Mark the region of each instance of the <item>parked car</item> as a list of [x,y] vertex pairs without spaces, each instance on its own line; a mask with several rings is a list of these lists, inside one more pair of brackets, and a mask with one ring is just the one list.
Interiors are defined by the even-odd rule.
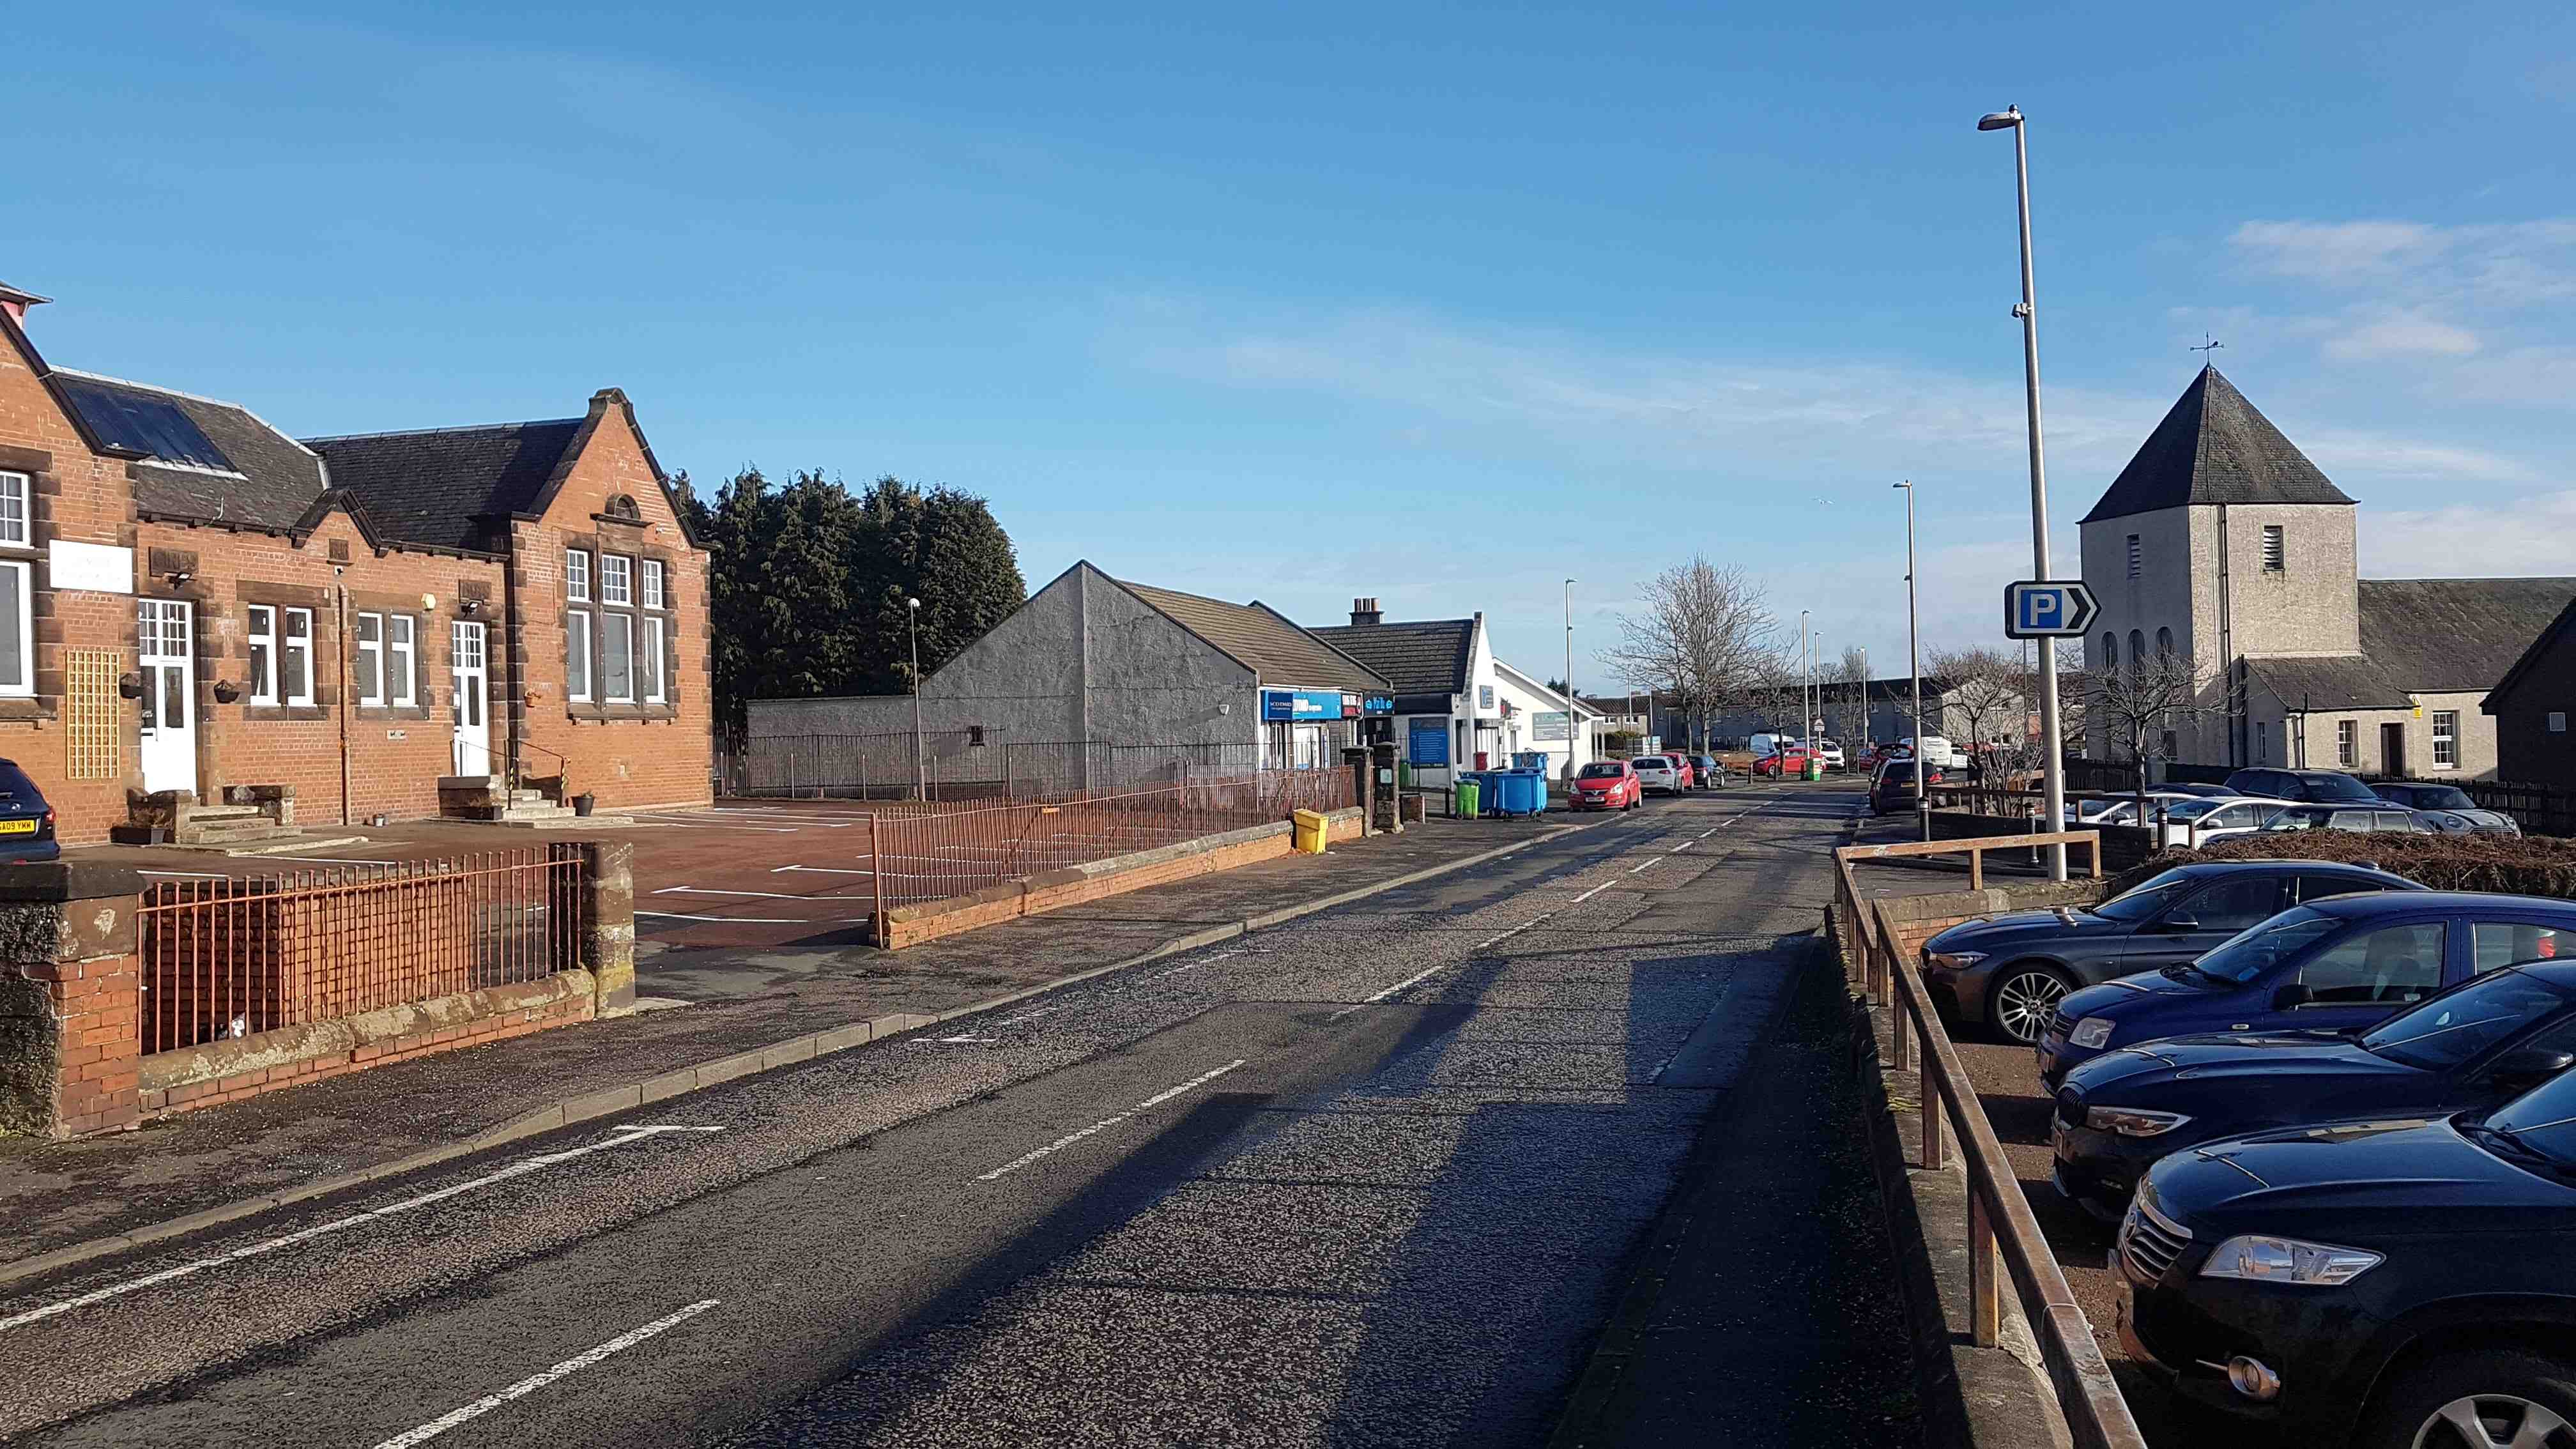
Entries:
[[1703,790],[1719,788],[1727,783],[1728,776],[1726,766],[1712,755],[1704,754],[1694,754],[1687,757],[1693,769],[1695,786]]
[[2041,1077],[2053,1094],[2074,1067],[2117,1046],[2195,1033],[2260,1033],[2281,1030],[2338,1031],[2365,1028],[2477,972],[2476,938],[2509,927],[2576,930],[2576,901],[2495,894],[2409,890],[2341,895],[2288,908],[2195,960],[2085,988],[2060,1000],[2037,1049]]
[[[1921,741],[1921,753],[1927,764],[1936,764],[1948,767],[1961,763],[1951,741],[1945,737],[1935,735],[1923,737]],[[1901,747],[1912,749],[1918,744],[1914,737],[1906,737],[1899,742]]]
[[[1918,806],[1915,763],[1910,757],[1885,759],[1875,768],[1870,793],[1871,809],[1874,814],[1914,813]],[[1926,787],[1945,784],[1943,770],[1926,762],[1922,768],[1922,780]]]
[[2564,1072],[2492,1111],[2303,1127],[2223,1140],[2161,1159],[2147,1174],[2116,1239],[2115,1324],[2133,1358],[2168,1378],[2178,1396],[2261,1425],[2267,1439],[2294,1445],[2353,1445],[2360,1449],[2453,1449],[2567,1445],[2576,1416],[2576,1072]]
[[2277,812],[2262,828],[2266,833],[2324,829],[2360,833],[2387,832],[2420,834],[2435,833],[2437,828],[2422,821],[2422,812],[2392,805],[2374,808],[2340,805],[2294,805]]
[[1639,777],[1628,761],[1604,760],[1585,765],[1577,774],[1570,800],[1571,807],[1577,810],[1635,809],[1642,802],[1642,786]]
[[1811,753],[1803,745],[1792,745],[1757,759],[1749,770],[1752,775],[1776,778],[1792,778],[1804,776]]
[[2422,890],[2404,877],[2362,866],[2315,861],[2265,860],[2200,863],[2164,871],[2126,892],[2092,907],[2010,913],[1947,928],[1922,943],[1919,969],[1936,1006],[1966,1025],[1991,1025],[2011,1040],[2037,1044],[2062,1000],[2083,988],[2192,961],[2247,929],[2302,903],[2361,892]]
[[2074,1068],[2057,1094],[2052,1124],[2053,1180],[2059,1192],[2105,1220],[2117,1220],[2147,1167],[2160,1157],[2206,1142],[2288,1126],[2348,1119],[2435,1116],[2496,1105],[2576,1063],[2576,933],[2518,926],[2473,928],[2479,966],[2491,955],[2522,963],[2484,972],[2356,1035],[2314,1032],[2176,1037],[2113,1052]]
[[2213,798],[2234,798],[2244,793],[2221,784],[2182,782],[2170,782],[2158,788],[2167,792]]
[[61,850],[56,834],[56,813],[35,783],[14,761],[0,759],[0,861],[40,861],[58,859]]
[[1827,770],[1842,770],[1846,768],[1846,758],[1844,749],[1837,741],[1827,739],[1816,741],[1814,748]]
[[2237,835],[2250,834],[2267,827],[2278,814],[2295,802],[2275,799],[2234,797],[2202,797],[2170,803],[2165,810],[2164,843],[2170,846],[2188,846]]
[[[2384,782],[2374,787],[2380,798],[2435,816],[2452,815],[2463,821],[2465,832],[2518,836],[2523,833],[2517,821],[2507,813],[2478,805],[2474,799],[2456,785],[2422,782]],[[2435,820],[2436,827],[2450,832],[2452,827]]]
[[[2063,828],[2083,828],[2099,824],[2138,824],[2137,799],[2133,794],[2114,797],[2069,802],[2068,813],[2073,822]],[[2169,807],[2201,797],[2159,789],[2148,792],[2146,799],[2149,822],[2158,805]]]
[[2336,771],[2259,767],[2237,770],[2228,777],[2225,785],[2237,794],[2306,803],[2348,803],[2368,806],[2379,802],[2372,788],[2351,774]]
[[1679,795],[1687,786],[1686,767],[1679,764],[1675,758],[1667,755],[1642,755],[1630,762],[1643,790]]

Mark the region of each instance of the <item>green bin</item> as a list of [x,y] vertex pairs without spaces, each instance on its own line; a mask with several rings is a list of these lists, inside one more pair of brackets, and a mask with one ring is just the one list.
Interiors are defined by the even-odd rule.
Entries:
[[1460,818],[1475,818],[1479,815],[1480,791],[1478,782],[1472,779],[1459,781],[1455,787],[1453,814]]
[[1822,759],[1811,754],[1806,763],[1804,778],[1809,781],[1821,781],[1824,770]]

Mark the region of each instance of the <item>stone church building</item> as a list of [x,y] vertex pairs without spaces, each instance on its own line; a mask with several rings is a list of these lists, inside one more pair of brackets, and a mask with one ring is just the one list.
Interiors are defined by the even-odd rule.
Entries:
[[[2163,744],[2167,759],[2201,765],[2331,768],[2394,777],[2483,780],[2496,776],[2496,725],[2480,704],[2536,636],[2576,597],[2576,578],[2361,579],[2356,566],[2357,504],[2214,368],[2203,369],[2080,524],[2082,575],[2103,609],[2086,647],[2087,669],[2100,670],[2175,650],[2202,667],[2204,709],[2177,717]],[[2097,724],[2087,754],[2112,759],[2112,747]]]

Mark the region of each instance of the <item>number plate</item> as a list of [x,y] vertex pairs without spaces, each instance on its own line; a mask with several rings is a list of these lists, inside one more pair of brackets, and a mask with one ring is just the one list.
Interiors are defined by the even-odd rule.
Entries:
[[36,832],[39,822],[33,819],[0,820],[0,835],[31,834]]

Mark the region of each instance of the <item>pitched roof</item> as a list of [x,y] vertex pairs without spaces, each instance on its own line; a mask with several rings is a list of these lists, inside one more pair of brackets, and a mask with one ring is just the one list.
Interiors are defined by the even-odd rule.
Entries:
[[525,511],[551,479],[586,419],[576,417],[529,422],[313,438],[305,440],[328,464],[332,481],[362,500],[372,518],[392,538],[440,547],[467,549],[484,548],[476,518]]
[[71,369],[53,368],[47,381],[93,437],[130,457],[136,507],[144,513],[287,530],[311,526],[306,519],[328,484],[321,462],[311,452],[240,405]]
[[2481,579],[2360,580],[2360,639],[2364,652],[2393,678],[2417,693],[2489,690],[2508,675],[2528,646],[2576,599],[2576,577],[2530,577]]
[[2352,504],[2356,501],[2344,493],[2214,367],[2202,369],[2083,521],[2092,521],[2196,504]]
[[2412,703],[2408,687],[2374,659],[2361,654],[2307,657],[2252,657],[2245,664],[2290,711],[2321,712],[2340,710],[2406,708]]
[[2494,712],[2496,700],[2518,686],[2526,672],[2535,667],[2572,631],[2576,631],[2576,598],[2572,599],[2559,613],[2528,645],[2490,692],[2483,706],[2490,713]]
[[1255,670],[1262,686],[1366,691],[1388,689],[1390,681],[1259,602],[1242,605],[1119,580],[1120,586],[1196,635]]
[[1387,678],[1399,693],[1453,695],[1467,692],[1476,620],[1468,619],[1329,626],[1308,631]]

